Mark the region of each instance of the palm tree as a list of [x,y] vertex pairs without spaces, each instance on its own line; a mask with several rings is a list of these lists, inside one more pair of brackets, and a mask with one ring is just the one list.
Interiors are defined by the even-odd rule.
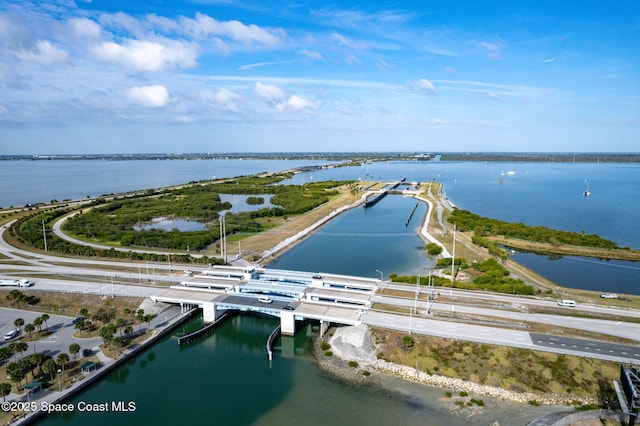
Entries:
[[81,348],[79,344],[77,343],[72,343],[69,347],[69,353],[73,355],[75,359],[76,356],[79,352]]
[[16,383],[18,390],[22,390],[20,384],[22,380],[26,375],[26,373],[23,368],[20,364],[14,362],[7,365],[6,371],[9,376],[10,380]]
[[48,332],[48,327],[47,320],[51,318],[50,317],[49,315],[45,313],[40,316],[45,323],[45,325]]
[[64,374],[65,368],[64,368],[69,361],[69,357],[68,353],[60,352],[56,358],[56,363],[61,366],[62,372],[62,381],[64,384]]
[[29,323],[24,326],[24,330],[29,333],[29,340],[32,340],[32,332],[35,331],[35,326],[31,323]]
[[41,326],[43,322],[43,321],[42,317],[36,317],[33,322],[33,323],[38,329],[38,331],[41,331]]
[[45,360],[43,364],[42,365],[42,369],[45,374],[49,374],[50,376],[50,380],[53,380],[53,373],[57,371],[57,367],[56,363],[53,359],[49,358],[49,359]]
[[30,356],[34,359],[33,360],[40,369],[40,374],[42,371],[42,367],[45,361],[48,359],[46,355],[40,352],[38,352]]
[[13,386],[9,383],[3,382],[4,383],[0,383],[0,395],[2,395],[4,401],[6,402],[6,396],[7,396],[11,393],[12,387]]
[[116,330],[120,329],[120,334],[122,337],[122,331],[121,329],[125,326],[126,322],[127,321],[123,318],[118,318],[116,321]]
[[21,353],[21,358],[24,351],[25,351],[28,349],[28,345],[26,342],[18,341],[20,342],[15,342],[15,347],[14,345],[15,350]]
[[24,319],[20,318],[16,318],[14,321],[14,326],[16,326],[19,330],[24,324]]

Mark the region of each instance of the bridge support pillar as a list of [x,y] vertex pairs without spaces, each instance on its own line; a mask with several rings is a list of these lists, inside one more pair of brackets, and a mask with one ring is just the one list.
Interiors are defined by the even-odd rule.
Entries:
[[326,333],[328,329],[330,324],[328,321],[320,320],[320,337],[323,337],[325,333]]
[[216,321],[217,317],[216,318],[216,313],[215,304],[212,302],[203,302],[202,308],[203,312],[203,321],[206,323],[211,323]]
[[288,311],[282,310],[280,315],[281,323],[281,334],[284,335],[293,336],[295,333],[295,320],[293,311]]

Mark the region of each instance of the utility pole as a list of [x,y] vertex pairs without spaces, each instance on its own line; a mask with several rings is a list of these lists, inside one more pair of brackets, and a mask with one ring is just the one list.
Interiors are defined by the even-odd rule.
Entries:
[[223,259],[225,264],[227,263],[227,259],[226,236],[226,229],[225,216],[223,213],[220,217],[220,247],[221,255]]
[[454,287],[455,281],[455,257],[456,237],[456,225],[454,222],[453,242],[452,261],[452,288]]
[[42,227],[44,242],[44,247],[46,253],[48,251],[46,235],[45,226],[44,218],[42,221]]

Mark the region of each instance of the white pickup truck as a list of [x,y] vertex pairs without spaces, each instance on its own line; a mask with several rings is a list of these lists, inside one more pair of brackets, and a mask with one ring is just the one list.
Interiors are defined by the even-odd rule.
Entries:
[[0,286],[6,286],[25,287],[30,287],[34,285],[34,283],[26,279],[3,279],[1,280],[0,281]]

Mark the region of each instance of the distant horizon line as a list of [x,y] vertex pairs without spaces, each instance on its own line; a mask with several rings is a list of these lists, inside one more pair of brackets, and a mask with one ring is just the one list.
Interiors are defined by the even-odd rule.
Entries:
[[506,155],[521,156],[525,155],[532,156],[558,155],[567,156],[596,156],[600,155],[619,156],[640,155],[640,151],[519,151],[422,151],[413,150],[409,151],[230,151],[208,152],[173,152],[107,153],[91,153],[55,154],[51,153],[35,154],[0,154],[0,159],[14,158],[45,159],[49,158],[92,157],[149,157],[153,156],[174,157],[201,156],[273,156],[296,155],[301,156],[324,155],[398,155],[431,156],[450,154],[459,155]]

